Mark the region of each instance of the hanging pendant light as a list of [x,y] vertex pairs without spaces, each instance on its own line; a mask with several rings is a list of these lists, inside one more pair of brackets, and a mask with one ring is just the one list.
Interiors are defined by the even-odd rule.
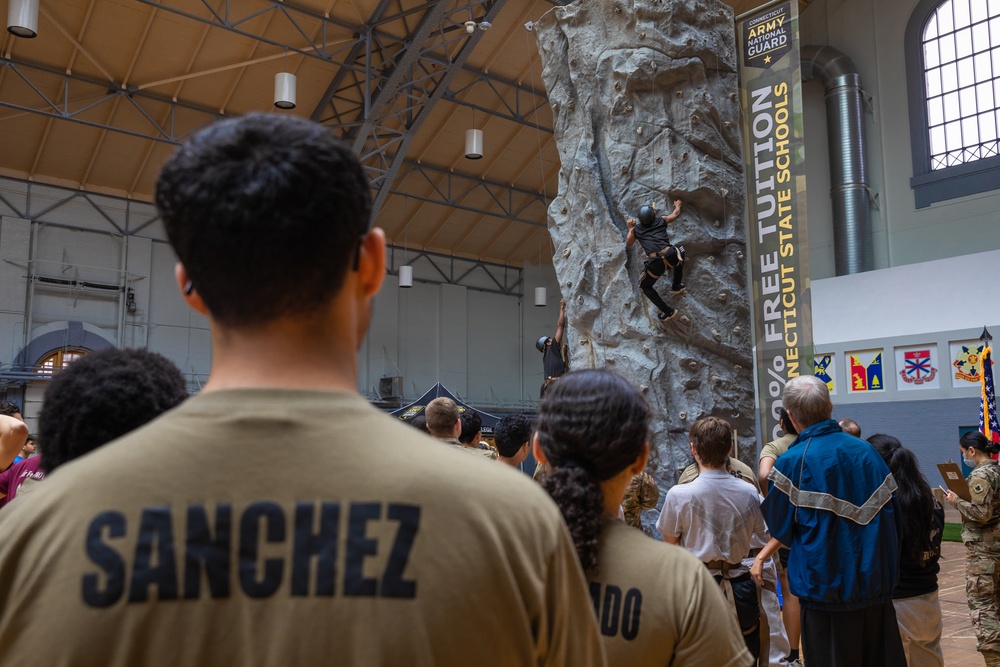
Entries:
[[[412,288],[413,284],[413,266],[407,264],[399,267],[398,276],[398,287],[403,288]],[[408,195],[406,195],[404,201],[404,229],[403,258],[406,259],[406,231],[409,220],[409,210]]]
[[473,129],[466,130],[465,137],[465,158],[472,160],[482,159],[483,155],[483,131],[479,129],[475,129],[475,109],[473,109],[472,115],[473,125]]
[[534,305],[537,307],[545,307],[547,304],[547,287],[535,287]]
[[296,108],[296,75],[286,72],[282,72],[275,75],[274,90],[274,106],[279,109],[288,110]]
[[37,37],[39,0],[9,0],[7,28],[8,32],[15,36],[29,39]]

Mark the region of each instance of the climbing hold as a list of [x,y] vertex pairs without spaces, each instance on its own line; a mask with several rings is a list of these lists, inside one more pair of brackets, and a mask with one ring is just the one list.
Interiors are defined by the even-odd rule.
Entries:
[[717,341],[721,341],[722,339],[722,334],[716,330],[714,328],[712,331],[712,335]]
[[713,223],[714,227],[719,228],[721,227],[721,221],[719,220],[715,220]]
[[735,365],[733,370],[734,370],[735,373],[739,373],[741,372],[743,368],[742,366],[737,364],[738,365]]
[[695,361],[690,361],[688,365],[690,369],[690,370],[694,371],[698,369],[698,363]]
[[662,164],[663,160],[664,159],[660,156],[657,156],[655,160],[657,164]]
[[737,335],[739,335],[742,331],[742,330],[741,326],[736,325],[733,329],[733,333]]
[[682,410],[679,414],[679,418],[680,420],[685,421],[687,418],[687,413],[683,411]]
[[568,247],[564,250],[563,254],[564,258],[568,258],[569,257],[571,253],[571,249]]
[[718,294],[718,300],[724,303],[727,299],[727,294],[724,292],[722,292]]

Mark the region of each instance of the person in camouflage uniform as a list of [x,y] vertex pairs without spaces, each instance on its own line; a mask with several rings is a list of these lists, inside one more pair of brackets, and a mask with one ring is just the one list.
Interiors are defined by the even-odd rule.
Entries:
[[961,437],[960,446],[965,464],[975,467],[967,479],[971,498],[968,502],[950,490],[945,492],[945,499],[963,514],[962,539],[966,546],[966,590],[972,621],[977,637],[977,648],[983,655],[987,666],[1000,667],[1000,560],[1000,468],[990,455],[1000,451],[1000,447],[978,432],[968,432]]
[[641,513],[644,510],[654,509],[659,501],[660,493],[653,478],[648,473],[644,472],[634,476],[626,488],[625,494],[622,504],[625,522],[629,525],[642,530]]

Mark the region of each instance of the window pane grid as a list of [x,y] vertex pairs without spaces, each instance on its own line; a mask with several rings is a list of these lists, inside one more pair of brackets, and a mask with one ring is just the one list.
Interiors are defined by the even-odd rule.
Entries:
[[926,100],[932,171],[1000,155],[998,120],[1000,116],[1000,2],[990,2],[988,8],[984,0],[944,0],[931,15],[924,27],[923,46]]

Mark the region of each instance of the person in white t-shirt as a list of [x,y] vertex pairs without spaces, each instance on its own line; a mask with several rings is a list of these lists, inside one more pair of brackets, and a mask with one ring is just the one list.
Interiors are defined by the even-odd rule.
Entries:
[[731,426],[726,421],[716,417],[706,417],[695,422],[690,431],[691,449],[700,470],[698,478],[688,484],[676,485],[668,491],[657,525],[666,542],[682,546],[704,563],[720,585],[735,610],[747,647],[756,659],[760,652],[760,611],[755,583],[743,561],[750,553],[755,535],[763,545],[769,538],[759,506],[759,495],[753,487],[731,476],[726,469],[726,463],[732,449],[733,435]]

